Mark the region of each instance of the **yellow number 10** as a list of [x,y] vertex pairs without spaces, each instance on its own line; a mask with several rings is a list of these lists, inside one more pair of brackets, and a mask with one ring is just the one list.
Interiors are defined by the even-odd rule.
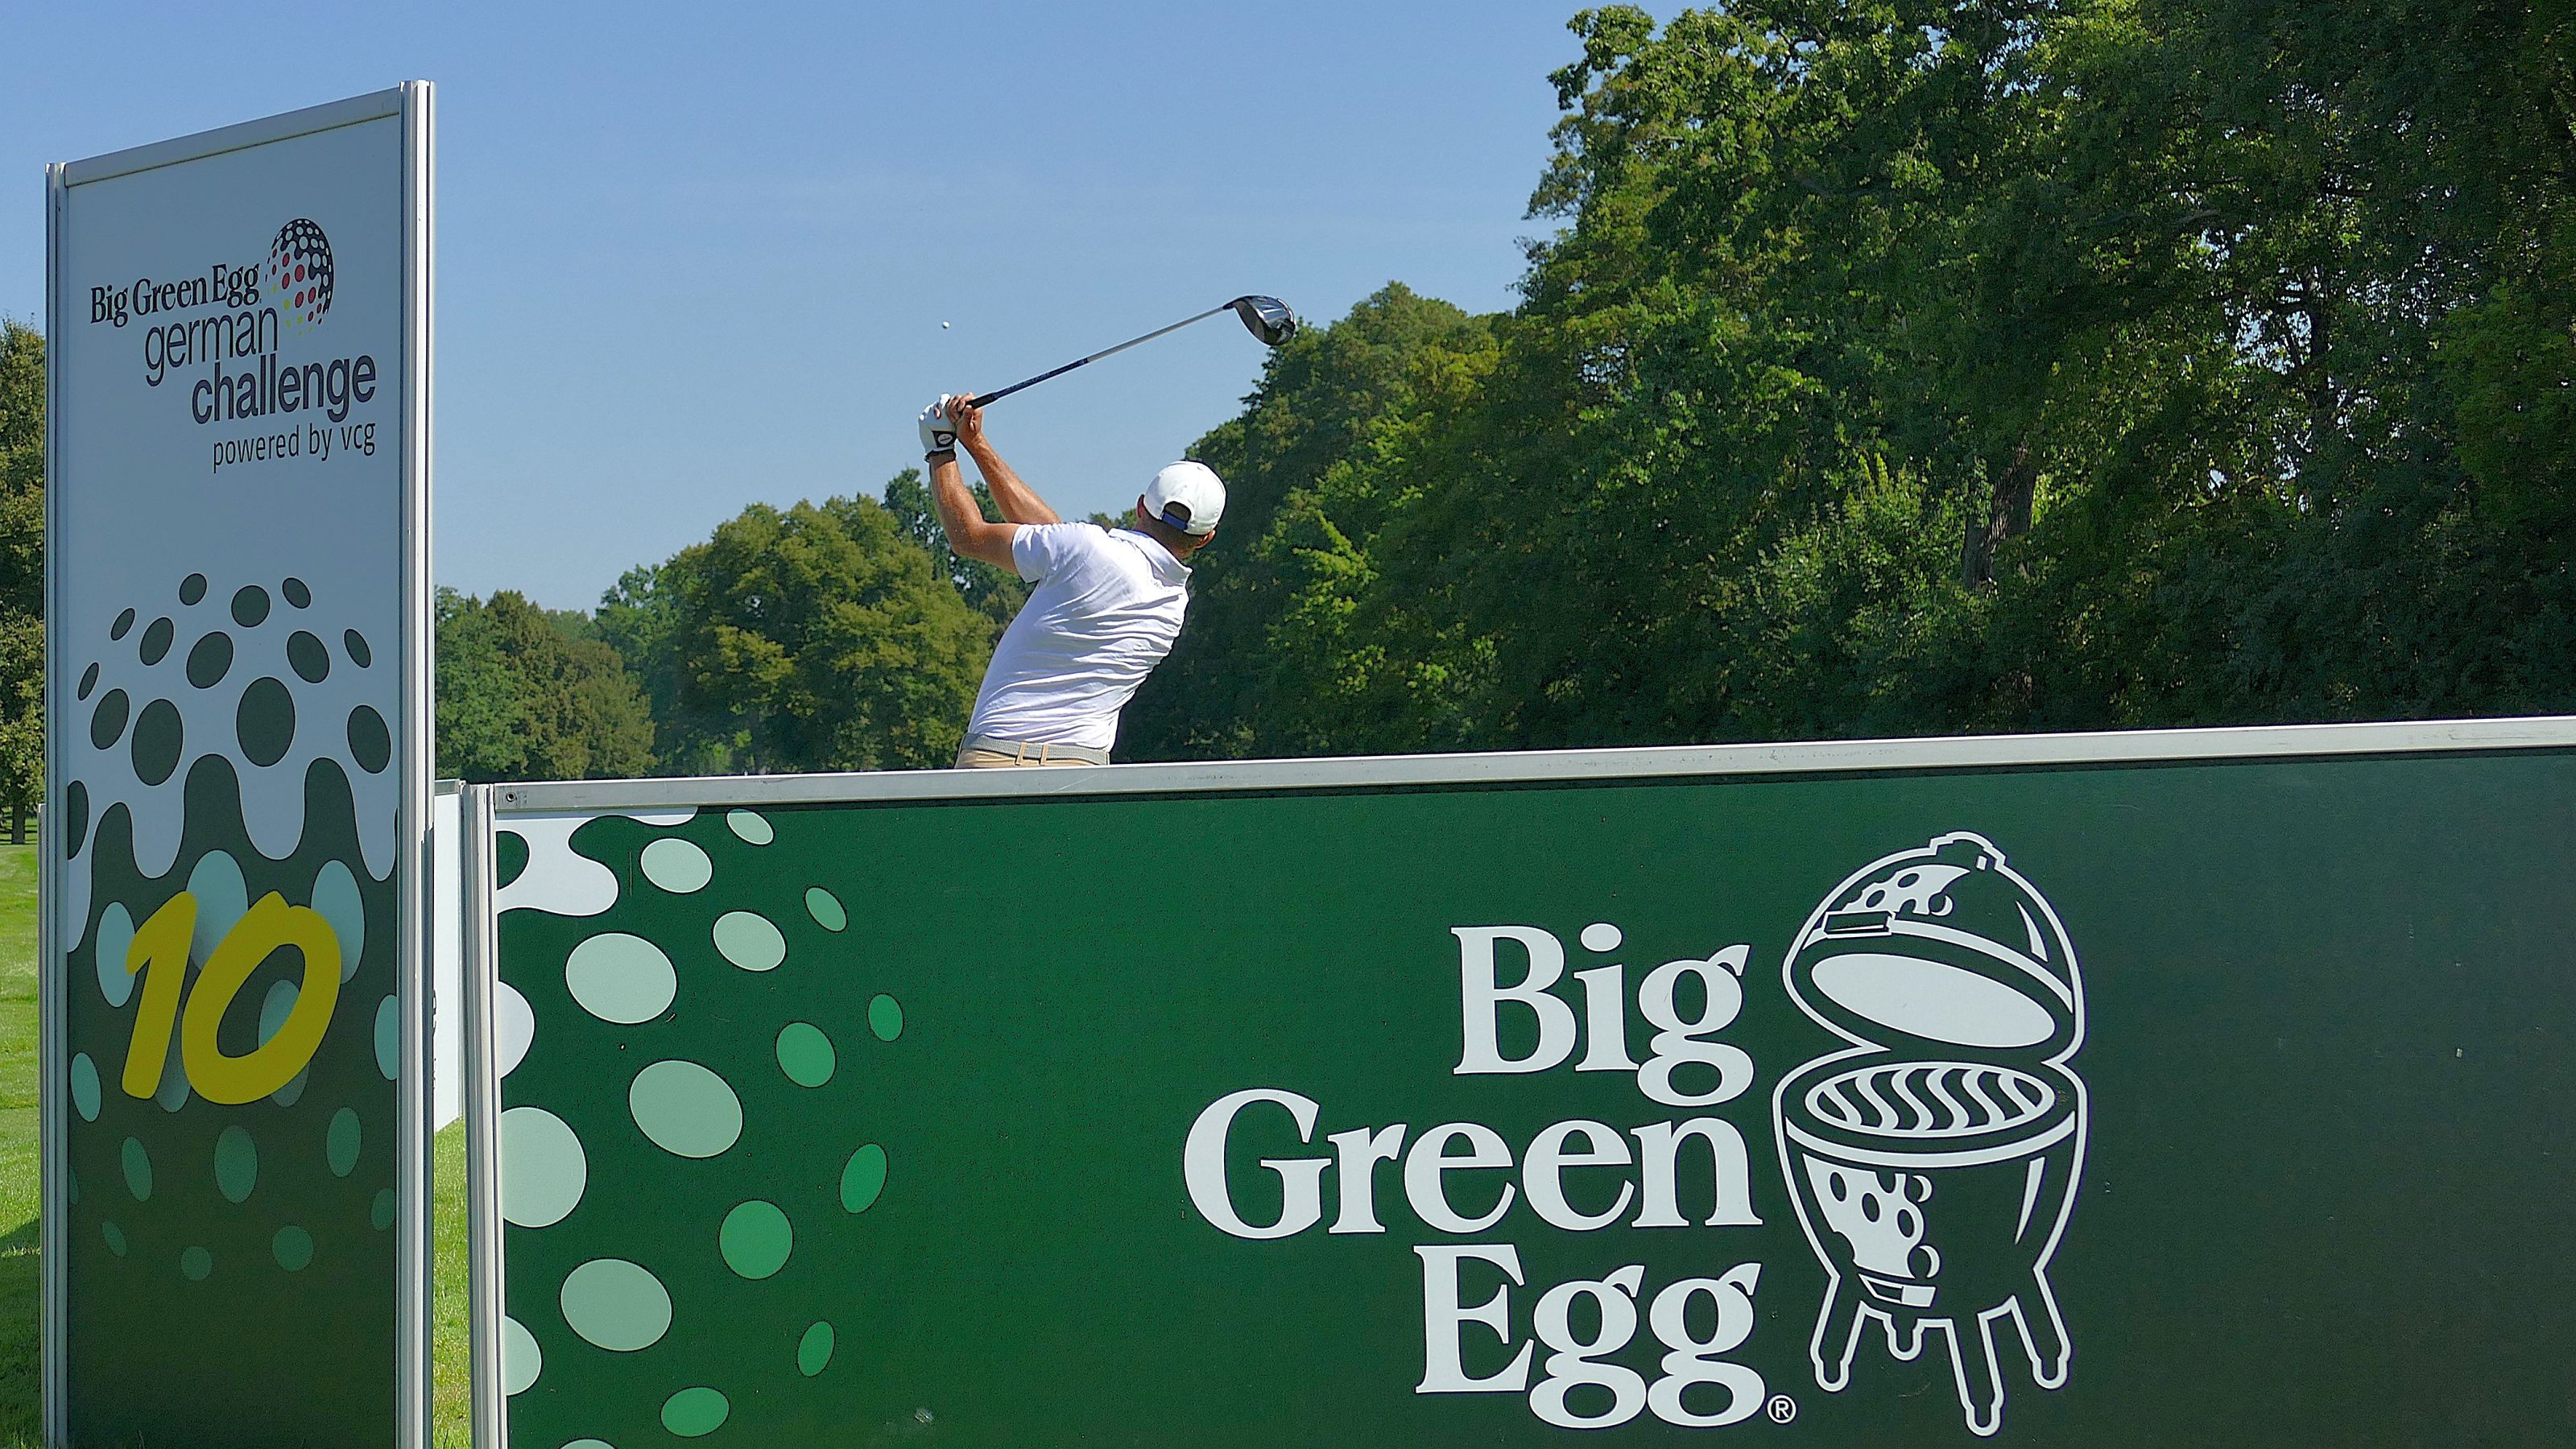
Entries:
[[[319,1047],[335,1009],[342,954],[329,920],[313,909],[290,905],[275,891],[261,898],[224,936],[209,956],[181,1015],[181,998],[198,908],[193,893],[183,891],[170,899],[135,931],[125,969],[146,974],[122,1082],[129,1097],[150,1098],[159,1086],[174,1025],[180,1033],[182,1063],[191,1088],[219,1105],[249,1103],[283,1088],[303,1070]],[[223,1016],[248,978],[275,950],[297,948],[304,967],[296,1003],[276,1033],[250,1053],[233,1057],[220,1051],[216,1038]]]

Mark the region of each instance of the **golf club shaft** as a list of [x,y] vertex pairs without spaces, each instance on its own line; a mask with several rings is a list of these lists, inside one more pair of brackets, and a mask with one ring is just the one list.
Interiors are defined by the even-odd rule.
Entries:
[[1136,346],[1228,310],[1233,304],[1229,302],[1177,322],[992,392],[981,394],[969,399],[968,406],[981,408],[999,399],[1082,366]]

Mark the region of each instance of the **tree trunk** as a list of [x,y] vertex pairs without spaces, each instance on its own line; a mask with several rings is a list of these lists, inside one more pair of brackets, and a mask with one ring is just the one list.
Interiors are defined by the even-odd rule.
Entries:
[[26,845],[26,811],[23,803],[12,803],[8,809],[10,820],[10,844],[15,845]]
[[2005,540],[2026,533],[2031,527],[2037,468],[2027,440],[2015,446],[2010,463],[1993,472],[1986,519],[1970,519],[1964,529],[1961,571],[1963,583],[1978,587],[1992,581],[1994,549]]

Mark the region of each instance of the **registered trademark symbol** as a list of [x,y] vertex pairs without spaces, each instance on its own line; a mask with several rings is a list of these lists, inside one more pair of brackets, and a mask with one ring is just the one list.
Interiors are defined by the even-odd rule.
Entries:
[[1786,1395],[1779,1395],[1770,1399],[1767,1406],[1768,1417],[1775,1423],[1786,1425],[1797,1417],[1798,1407],[1795,1400]]

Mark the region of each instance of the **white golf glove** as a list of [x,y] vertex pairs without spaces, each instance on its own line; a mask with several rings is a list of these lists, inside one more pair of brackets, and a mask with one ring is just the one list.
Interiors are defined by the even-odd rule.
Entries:
[[956,447],[956,433],[946,410],[951,395],[942,394],[938,400],[923,409],[918,418],[919,430],[925,455],[953,451]]

